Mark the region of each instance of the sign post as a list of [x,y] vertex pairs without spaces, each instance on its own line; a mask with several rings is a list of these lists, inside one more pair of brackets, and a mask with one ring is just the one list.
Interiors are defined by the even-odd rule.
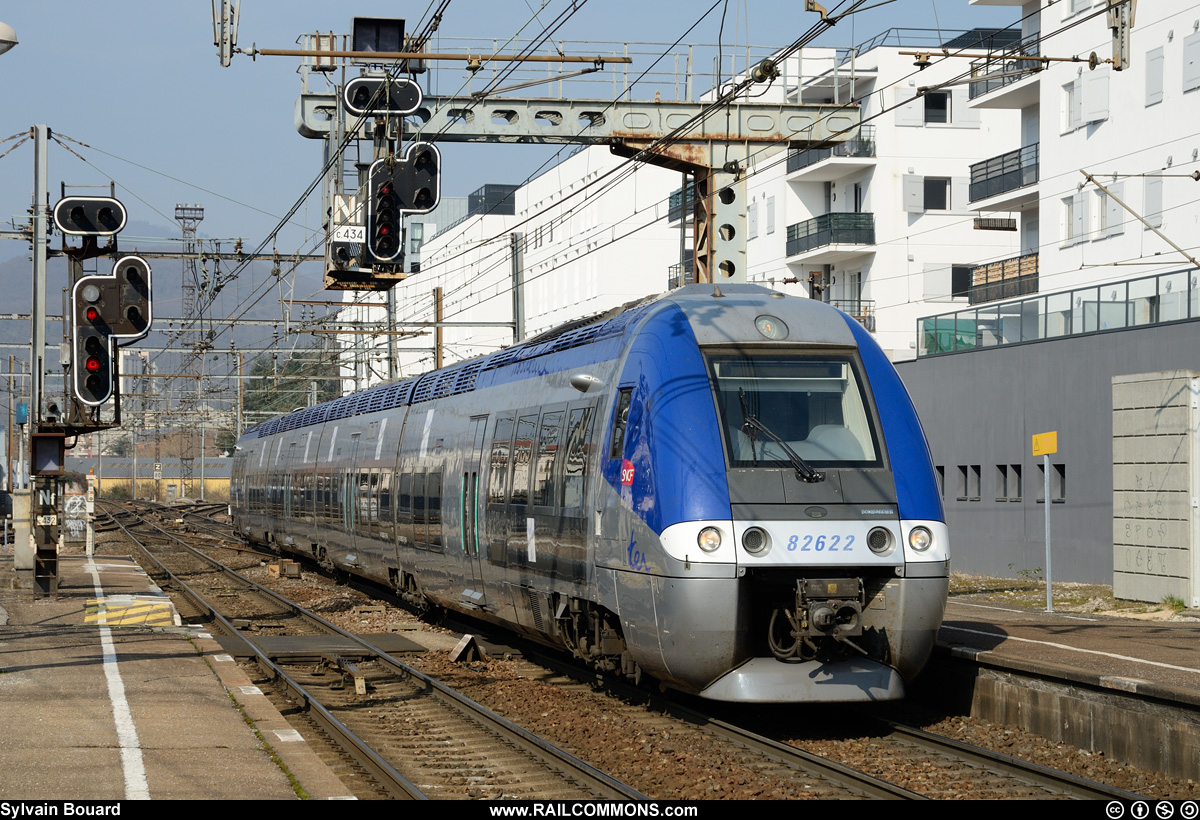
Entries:
[[1043,455],[1045,522],[1046,562],[1045,570],[1046,592],[1046,612],[1053,612],[1052,595],[1051,541],[1050,510],[1051,506],[1050,483],[1050,455],[1057,453],[1057,430],[1032,436],[1032,452],[1034,456]]

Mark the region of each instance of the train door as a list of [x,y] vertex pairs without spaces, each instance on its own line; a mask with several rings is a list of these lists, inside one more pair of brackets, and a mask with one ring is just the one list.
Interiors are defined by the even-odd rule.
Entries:
[[358,501],[362,494],[360,490],[360,478],[358,469],[360,444],[362,437],[361,432],[355,432],[351,434],[352,443],[350,448],[349,461],[345,466],[341,476],[342,516],[342,527],[345,533],[342,542],[346,550],[346,564],[353,566],[358,564],[356,529],[358,525]]
[[481,517],[480,478],[482,470],[482,453],[488,415],[471,417],[461,480],[459,528],[463,553],[463,570],[464,588],[462,592],[463,600],[475,606],[483,607],[487,604],[482,574],[482,559],[480,555],[481,527]]

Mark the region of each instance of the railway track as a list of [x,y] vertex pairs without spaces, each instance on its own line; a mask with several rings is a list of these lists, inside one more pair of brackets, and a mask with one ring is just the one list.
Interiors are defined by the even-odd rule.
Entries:
[[[537,799],[641,799],[645,796],[473,702],[368,643],[280,597],[196,551],[147,519],[123,510],[109,516],[166,578],[163,584],[185,596],[223,632],[246,643],[262,671],[296,703],[393,797],[416,799],[466,797]],[[264,624],[274,641],[325,635],[335,639],[332,652],[328,644],[270,653],[265,648]]]
[[[972,796],[1000,799],[1137,799],[1136,795],[1097,783],[858,712],[842,721],[855,723],[853,730],[835,725],[813,731],[811,709],[769,709],[769,723],[739,716],[765,713],[763,709],[724,710],[705,701],[693,708],[606,680],[605,687],[611,689],[610,707],[620,715],[619,719],[646,736],[667,735],[676,738],[699,733],[714,748],[728,748],[742,766],[764,778],[800,787],[802,795],[816,797],[864,797],[909,799]],[[535,667],[525,673],[529,678],[546,678],[549,668],[557,686],[591,690],[597,682],[594,673],[571,666],[564,658],[544,653],[539,647],[523,646],[520,651]],[[476,698],[486,703],[491,687],[485,684],[471,689],[469,672],[451,672],[456,687],[462,685]],[[828,736],[815,743],[807,738],[824,732],[827,736],[845,735],[835,754],[829,754]],[[218,526],[213,533],[230,535]],[[807,749],[822,748],[821,755]]]

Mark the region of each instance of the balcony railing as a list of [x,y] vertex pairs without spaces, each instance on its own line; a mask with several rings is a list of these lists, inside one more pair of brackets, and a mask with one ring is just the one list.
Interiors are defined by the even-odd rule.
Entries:
[[685,285],[695,283],[694,267],[690,259],[688,263],[684,265],[677,263],[669,266],[668,272],[669,276],[668,289],[672,290]]
[[1033,143],[1024,147],[983,161],[970,166],[970,181],[969,198],[972,202],[1036,183],[1039,178],[1039,143]]
[[975,267],[972,273],[972,280],[968,293],[970,304],[978,304],[1012,298],[1038,292],[1038,270],[1039,258],[1037,252]]
[[919,319],[917,323],[918,357],[968,351],[984,348],[1147,326],[1200,318],[1200,288],[1197,283],[1200,274],[1193,268],[1063,291],[1019,300],[1002,302]]
[[806,221],[788,226],[787,232],[786,253],[789,257],[820,247],[831,244],[854,244],[869,245],[875,243],[875,234],[873,213],[828,213]]
[[990,52],[988,58],[971,61],[971,80],[969,84],[969,99],[975,99],[1032,75],[1045,67],[1041,61],[1013,58],[1018,57],[1040,57],[1040,32],[1023,39],[1013,46],[1000,51]]
[[838,143],[826,148],[805,149],[792,151],[788,156],[787,171],[790,173],[822,161],[831,157],[875,157],[875,127],[871,125],[862,125],[859,130],[859,134],[848,141]]
[[876,325],[874,300],[855,299],[851,300],[844,299],[842,300],[831,300],[830,304],[848,314],[861,324],[867,331],[874,332]]
[[694,183],[688,182],[685,187],[677,189],[670,194],[669,199],[668,220],[671,224],[691,215],[695,206],[695,194]]

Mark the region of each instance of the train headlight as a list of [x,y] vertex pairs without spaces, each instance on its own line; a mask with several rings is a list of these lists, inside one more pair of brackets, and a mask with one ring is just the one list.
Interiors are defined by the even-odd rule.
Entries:
[[720,530],[714,527],[705,527],[699,532],[697,540],[699,546],[704,552],[710,553],[721,547],[722,537]]
[[752,554],[758,554],[764,551],[767,547],[769,543],[767,533],[762,529],[758,527],[749,527],[742,533],[742,545],[746,551]]
[[893,549],[893,541],[891,532],[885,528],[881,527],[875,527],[868,532],[867,541],[869,549],[876,554],[881,555],[886,555]]
[[929,529],[919,526],[913,529],[909,535],[909,544],[911,548],[918,552],[924,552],[932,545],[933,537]]

